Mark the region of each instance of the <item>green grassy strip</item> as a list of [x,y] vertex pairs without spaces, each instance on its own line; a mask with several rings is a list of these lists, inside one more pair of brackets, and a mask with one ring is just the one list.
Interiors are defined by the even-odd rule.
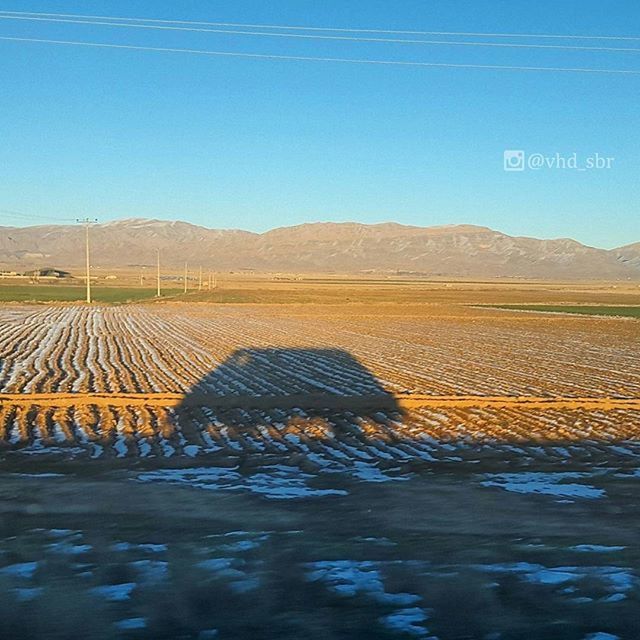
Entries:
[[[0,290],[0,302],[72,302],[85,300],[86,292],[84,286],[54,285],[1,285]],[[154,298],[156,290],[149,288],[92,286],[92,299],[96,302],[113,304],[145,300]],[[174,296],[182,291],[178,289],[167,289],[163,291],[163,296]]]
[[536,311],[543,312],[604,316],[618,316],[640,318],[640,306],[593,306],[545,305],[489,305],[493,308],[512,310]]

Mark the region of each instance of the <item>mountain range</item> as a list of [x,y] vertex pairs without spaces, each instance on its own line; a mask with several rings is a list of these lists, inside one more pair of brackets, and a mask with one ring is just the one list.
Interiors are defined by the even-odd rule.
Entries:
[[[262,233],[234,230],[211,229],[184,222],[133,218],[93,225],[91,229],[91,263],[102,268],[155,266],[156,250],[160,250],[163,268],[179,269],[188,261],[191,266],[222,271],[254,270],[267,272],[384,273],[403,273],[451,277],[502,277],[560,279],[640,280],[640,242],[611,250],[589,247],[571,239],[546,240],[526,237],[513,237],[485,227],[470,225],[452,225],[429,227],[408,226],[395,223],[370,224],[350,223],[311,223],[279,228]],[[42,267],[78,269],[84,264],[84,229],[77,225],[44,225],[25,227],[0,227],[0,268],[25,270]]]

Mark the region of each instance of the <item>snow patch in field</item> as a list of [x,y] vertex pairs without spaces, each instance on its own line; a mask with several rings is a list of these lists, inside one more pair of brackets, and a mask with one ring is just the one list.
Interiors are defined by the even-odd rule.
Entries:
[[149,456],[151,453],[152,449],[151,445],[147,442],[146,438],[140,438],[138,441],[138,447],[140,454],[142,458]]
[[386,537],[364,536],[357,536],[352,539],[356,542],[363,543],[367,543],[374,544],[382,546],[397,546],[397,543],[393,541]]
[[139,550],[151,553],[159,553],[167,551],[168,547],[164,544],[144,543],[137,544],[126,542],[118,542],[111,545],[111,550],[119,552],[126,552],[132,550]]
[[332,489],[316,489],[308,486],[306,482],[315,476],[301,472],[297,467],[290,467],[283,465],[276,465],[264,468],[269,472],[255,474],[246,478],[248,490],[272,499],[285,499],[328,496],[347,495],[347,491]]
[[14,445],[21,441],[22,437],[20,431],[20,425],[17,419],[13,423],[10,432],[9,440],[9,444]]
[[569,548],[570,550],[578,552],[595,553],[602,553],[617,552],[622,551],[627,548],[624,546],[614,546],[591,544],[582,544],[580,545],[576,545]]
[[85,450],[79,447],[63,447],[49,446],[45,447],[37,438],[31,446],[13,451],[11,453],[16,454],[20,454],[33,456],[38,455],[43,455],[47,456],[60,455],[70,457],[78,456],[86,452]]
[[379,619],[380,623],[389,629],[420,637],[435,639],[422,624],[429,618],[425,611],[417,606],[411,607],[421,600],[420,596],[410,593],[386,593],[380,569],[380,563],[371,561],[331,560],[314,562],[304,565],[308,569],[307,580],[313,582],[322,582],[333,592],[344,597],[365,596],[382,605],[401,608]]
[[52,552],[63,555],[69,555],[69,556],[85,554],[92,550],[92,546],[87,544],[73,544],[68,541],[61,541],[53,544],[49,544],[47,548]]
[[9,576],[27,579],[31,579],[34,575],[38,567],[38,562],[26,562],[22,563],[18,563],[4,567],[5,568],[0,569],[0,573]]
[[555,585],[576,580],[580,578],[580,575],[572,571],[560,568],[554,568],[550,569],[542,568],[537,568],[530,572],[524,574],[523,579],[527,582],[534,584],[547,585]]
[[110,602],[120,602],[129,600],[131,593],[136,586],[136,583],[122,583],[120,584],[99,586],[91,589],[91,593],[101,597]]
[[9,475],[14,477],[31,478],[37,479],[44,478],[56,478],[65,477],[65,474],[55,473],[46,473],[10,473]]
[[155,471],[141,473],[137,476],[137,480],[143,482],[168,482],[173,484],[184,485],[210,490],[242,490],[261,495],[270,499],[286,499],[346,495],[347,491],[332,489],[316,489],[308,486],[307,481],[315,476],[301,472],[297,467],[289,467],[282,464],[264,468],[267,472],[256,473],[248,476],[244,476],[233,470],[222,468],[163,469]]
[[481,484],[486,487],[496,487],[511,492],[523,494],[538,494],[559,497],[594,499],[602,498],[607,495],[604,490],[585,484],[564,481],[588,477],[589,474],[577,472],[555,472],[551,473],[537,472],[521,472],[517,473],[483,474],[485,480]]
[[187,445],[183,447],[183,450],[186,455],[193,458],[197,456],[201,448],[197,445],[190,444],[192,445]]
[[164,437],[160,437],[159,440],[161,448],[163,452],[163,456],[168,458],[173,456],[175,454],[176,450]]
[[267,533],[256,537],[253,539],[242,539],[232,543],[221,545],[220,549],[226,552],[234,553],[239,552],[246,552],[260,547],[264,541],[265,541],[270,537]]
[[136,548],[146,552],[153,553],[157,553],[164,552],[168,550],[168,546],[165,544],[145,543],[140,544],[136,544]]
[[12,590],[16,597],[18,601],[23,602],[28,602],[32,601],[41,596],[44,591],[42,587],[33,587],[31,588],[16,588]]
[[92,443],[92,450],[91,457],[92,459],[96,459],[102,456],[104,450],[103,446],[100,445],[96,443]]
[[113,447],[115,449],[117,458],[122,458],[126,456],[128,449],[126,438],[123,434],[119,433],[116,437]]
[[213,558],[202,561],[197,564],[197,566],[203,569],[214,572],[218,572],[229,568],[233,565],[235,558],[231,557],[225,557],[221,558]]
[[198,567],[214,574],[215,578],[223,578],[229,580],[229,588],[236,593],[246,593],[258,589],[261,583],[259,577],[248,575],[247,572],[239,568],[245,565],[245,561],[241,559],[230,557],[222,557],[218,558],[212,558],[202,561],[197,564]]
[[140,617],[135,617],[121,620],[114,623],[115,627],[120,630],[137,630],[146,628],[147,624],[146,618]]
[[[428,633],[427,629],[422,624],[429,618],[423,609],[416,607],[412,607],[399,610],[380,619],[382,624],[391,630],[420,637],[426,637]],[[435,637],[429,636],[434,640]]]
[[382,579],[376,563],[368,561],[335,560],[337,561],[318,561],[304,565],[310,570],[306,579],[311,582],[321,581],[327,585],[330,590],[340,595],[347,596],[365,595],[372,598],[382,604],[405,606],[418,602],[421,597],[414,594],[406,593],[386,593]]
[[67,438],[63,428],[58,422],[54,422],[53,427],[54,440],[59,444],[66,442]]
[[156,560],[143,559],[129,563],[139,576],[142,582],[153,584],[161,582],[167,578],[169,573],[169,566],[168,562]]
[[231,590],[236,593],[245,593],[256,590],[260,587],[260,579],[256,576],[252,576],[239,580],[233,581],[230,585]]
[[213,453],[222,450],[222,447],[216,444],[211,437],[209,433],[205,429],[201,433],[202,439],[206,446],[207,447],[203,450],[207,453]]
[[408,480],[410,476],[404,475],[390,476],[382,472],[374,465],[359,461],[354,461],[354,469],[349,471],[351,475],[361,480],[368,482],[373,482],[377,483],[401,480]]
[[624,600],[628,597],[623,593],[615,593],[611,595],[600,599],[601,602],[610,603],[615,602],[619,602]]
[[491,573],[514,573],[520,575],[522,580],[533,584],[546,585],[558,585],[571,582],[575,583],[585,578],[598,579],[603,583],[604,588],[613,593],[625,593],[637,586],[640,582],[630,569],[624,567],[608,566],[570,566],[546,567],[542,565],[525,562],[484,565],[473,565],[472,568],[481,571]]
[[82,535],[80,531],[69,529],[54,528],[47,531],[50,537],[58,538],[62,538],[72,536],[76,537],[81,537]]
[[329,589],[341,595],[352,596],[362,593],[369,595],[384,593],[384,587],[380,575],[373,562],[363,561],[338,560],[336,561],[320,561],[307,564],[307,568],[312,569],[307,578],[310,582],[321,581],[327,584]]

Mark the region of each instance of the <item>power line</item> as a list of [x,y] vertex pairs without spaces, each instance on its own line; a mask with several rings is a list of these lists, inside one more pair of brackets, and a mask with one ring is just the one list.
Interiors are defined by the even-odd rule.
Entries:
[[580,67],[556,67],[452,63],[413,61],[382,60],[330,57],[286,55],[219,51],[183,48],[158,47],[77,41],[46,39],[0,36],[0,40],[16,42],[24,42],[127,50],[191,54],[211,56],[232,57],[255,59],[326,62],[390,66],[433,68],[481,69],[486,70],[527,71],[575,73],[625,75],[640,75],[640,70],[628,69],[615,69]]
[[74,222],[76,219],[68,218],[62,218],[54,216],[43,216],[28,214],[11,210],[4,209],[0,209],[0,213],[7,215],[11,217],[20,219],[25,220],[36,220],[62,222]]
[[17,20],[114,27],[204,33],[299,39],[322,40],[388,44],[393,43],[419,45],[481,47],[556,50],[570,50],[600,52],[615,52],[640,53],[640,49],[627,47],[611,47],[559,44],[483,42],[424,40],[401,38],[379,38],[339,35],[326,35],[239,30],[225,28],[217,29],[197,27],[172,26],[153,24],[139,24],[120,22],[110,22],[102,20],[36,17],[4,15],[0,13],[0,20]]
[[1,13],[8,15],[36,16],[101,20],[118,20],[124,22],[142,22],[164,24],[196,25],[217,27],[278,29],[285,30],[335,32],[392,34],[401,35],[444,36],[479,37],[512,38],[547,39],[617,40],[640,41],[640,36],[581,35],[573,34],[540,34],[476,32],[433,31],[377,29],[325,27],[316,27],[297,25],[277,25],[218,22],[158,19],[129,17],[99,16],[91,15],[36,12],[10,11],[1,11]]

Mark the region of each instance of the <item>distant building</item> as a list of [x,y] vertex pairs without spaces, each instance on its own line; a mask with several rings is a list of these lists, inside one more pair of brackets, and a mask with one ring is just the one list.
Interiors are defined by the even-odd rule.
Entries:
[[56,278],[70,278],[72,273],[54,268],[48,268],[43,268],[25,272],[25,276],[33,277],[35,278],[39,277]]

